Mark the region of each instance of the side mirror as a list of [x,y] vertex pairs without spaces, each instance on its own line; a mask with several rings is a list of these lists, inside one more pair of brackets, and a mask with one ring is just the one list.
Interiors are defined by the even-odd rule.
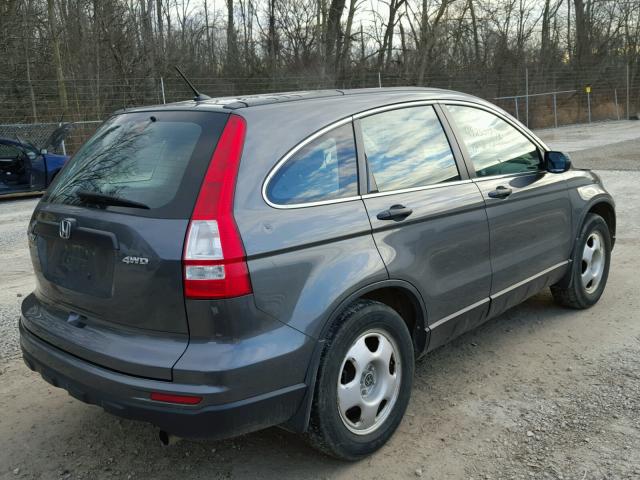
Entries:
[[546,151],[544,155],[544,159],[545,167],[548,172],[555,173],[561,173],[565,172],[571,168],[571,161],[568,155],[561,152],[555,151]]
[[41,149],[40,152],[41,155],[45,155],[48,154],[48,150],[46,149]]

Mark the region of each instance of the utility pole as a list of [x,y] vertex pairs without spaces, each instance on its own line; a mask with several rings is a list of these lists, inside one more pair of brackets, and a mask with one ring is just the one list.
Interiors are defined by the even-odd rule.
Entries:
[[631,119],[630,118],[630,95],[629,74],[629,66],[627,63],[626,70],[626,77],[627,89],[626,94],[627,92],[626,100],[626,104],[627,120]]
[[529,96],[528,75],[528,68],[525,68],[525,80],[526,100],[526,126],[529,127]]

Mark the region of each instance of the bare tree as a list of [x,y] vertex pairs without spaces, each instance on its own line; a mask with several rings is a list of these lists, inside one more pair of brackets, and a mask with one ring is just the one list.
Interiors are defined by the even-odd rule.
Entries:
[[188,91],[174,76],[171,67],[178,63],[212,95],[301,88],[378,85],[378,73],[384,84],[415,84],[456,88],[489,97],[522,93],[525,69],[529,70],[530,91],[564,87],[571,89],[588,82],[621,90],[628,65],[632,97],[637,96],[640,64],[640,1],[565,0],[223,0],[5,0],[0,3],[0,49],[5,65],[0,71],[1,116],[12,121],[58,119],[62,112],[81,118],[100,118],[116,108],[159,101],[158,77],[164,77],[168,101],[184,98]]
[[345,0],[331,0],[331,3],[328,12],[325,37],[325,61],[333,73],[335,72],[339,63],[340,41],[340,23],[343,11],[345,7]]
[[237,72],[238,59],[237,36],[235,28],[234,9],[234,0],[226,0],[227,8],[227,13],[226,44],[227,50],[225,67],[227,72]]
[[60,40],[57,17],[56,17],[54,0],[47,0],[47,5],[48,23],[51,37],[51,41],[53,52],[53,59],[58,89],[59,102],[64,113],[68,108],[68,101],[60,48]]

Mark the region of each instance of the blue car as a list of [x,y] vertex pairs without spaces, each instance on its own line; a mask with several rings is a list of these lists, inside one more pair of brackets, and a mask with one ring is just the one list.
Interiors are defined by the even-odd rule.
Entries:
[[46,142],[39,147],[19,138],[0,138],[0,198],[44,192],[68,159],[68,156],[53,153],[60,145],[72,127],[72,124],[64,124],[53,132]]

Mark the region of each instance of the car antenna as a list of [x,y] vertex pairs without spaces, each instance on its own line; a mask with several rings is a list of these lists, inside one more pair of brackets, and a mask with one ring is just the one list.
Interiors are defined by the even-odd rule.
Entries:
[[199,92],[195,87],[187,78],[184,74],[179,68],[178,66],[174,66],[175,69],[182,78],[193,92],[195,96],[193,100],[197,102],[205,100],[212,98],[208,96]]

